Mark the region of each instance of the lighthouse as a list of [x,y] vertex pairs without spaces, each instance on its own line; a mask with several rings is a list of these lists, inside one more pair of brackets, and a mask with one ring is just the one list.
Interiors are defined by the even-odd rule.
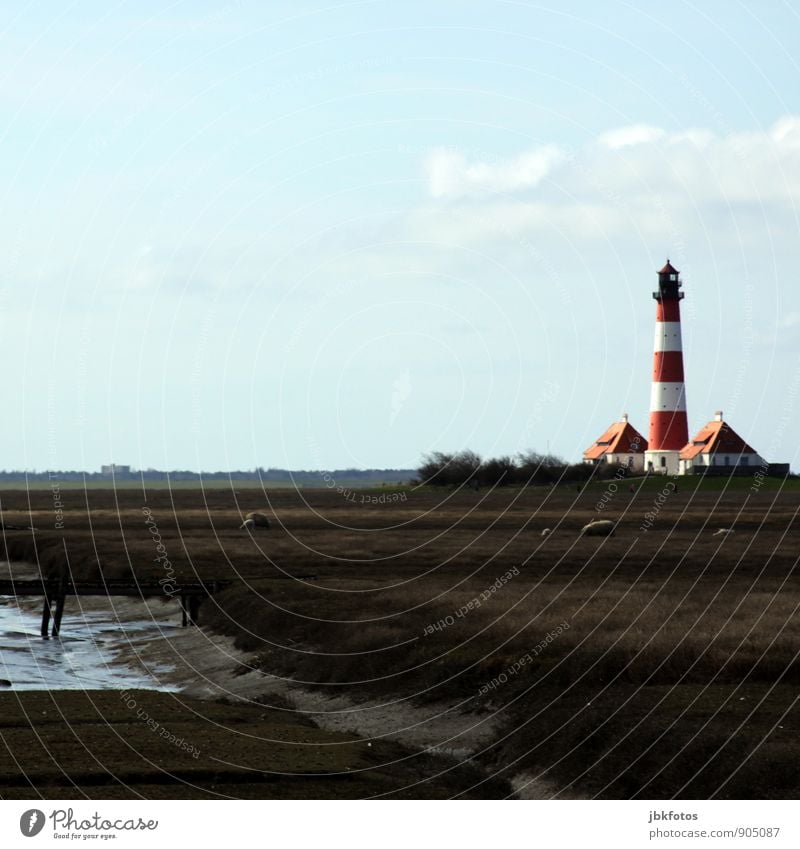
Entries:
[[653,292],[653,298],[657,301],[655,329],[648,446],[645,455],[645,468],[651,472],[670,475],[680,473],[680,452],[688,444],[688,429],[685,392],[680,315],[680,302],[684,296],[678,270],[668,261],[658,273],[658,291]]

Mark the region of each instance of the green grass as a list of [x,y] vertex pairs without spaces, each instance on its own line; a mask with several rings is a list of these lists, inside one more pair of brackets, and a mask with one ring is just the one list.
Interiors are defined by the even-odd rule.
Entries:
[[758,485],[753,475],[728,477],[724,476],[675,476],[659,476],[636,477],[619,480],[595,480],[586,485],[590,491],[602,492],[607,488],[609,483],[616,483],[620,490],[627,490],[631,482],[638,488],[646,492],[656,492],[662,489],[670,482],[676,482],[680,492],[713,492],[746,493],[755,486],[755,495],[759,492],[800,492],[800,477],[781,478],[777,477],[763,477]]

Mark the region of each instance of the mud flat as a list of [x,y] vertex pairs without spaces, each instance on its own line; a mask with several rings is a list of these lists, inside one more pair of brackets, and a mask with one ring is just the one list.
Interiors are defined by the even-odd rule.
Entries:
[[297,714],[254,705],[230,704],[151,691],[105,691],[30,691],[0,694],[3,745],[0,749],[0,798],[244,798],[273,799],[396,797],[430,798],[502,796],[507,787],[498,781],[474,789],[482,777],[474,768],[453,766],[434,756],[420,755],[399,744],[384,740],[365,741],[317,728]]
[[[284,715],[309,723],[327,732],[337,734],[354,744],[367,742],[368,748],[386,741],[397,742],[432,755],[441,755],[455,762],[463,762],[484,752],[501,732],[500,720],[495,713],[467,711],[464,704],[455,701],[418,705],[406,700],[367,700],[357,703],[342,694],[299,686],[291,680],[253,669],[249,655],[235,647],[233,639],[199,629],[187,629],[155,638],[137,641],[119,652],[117,660],[131,670],[139,667],[167,687],[178,688],[183,695],[198,699],[225,700],[241,705],[269,706]],[[514,796],[523,799],[578,798],[576,793],[560,795],[553,784],[534,774],[521,772],[508,777]]]
[[[4,611],[20,616],[28,648],[28,667],[7,663],[8,686],[0,690],[0,798],[341,798],[396,797],[431,798],[505,796],[513,791],[501,780],[488,780],[482,771],[431,751],[423,752],[397,741],[404,735],[373,734],[367,739],[352,732],[356,725],[344,722],[314,723],[313,718],[339,715],[325,710],[310,716],[306,708],[296,707],[296,695],[312,700],[313,694],[262,674],[236,675],[243,659],[229,638],[214,636],[195,628],[181,629],[170,624],[163,605],[125,600],[109,612],[107,600],[94,600],[71,617],[73,635],[68,628],[59,640],[43,641],[32,631],[36,618],[24,610]],[[83,663],[64,663],[73,643],[91,643],[77,654]],[[103,647],[97,645],[97,636],[80,638],[79,633],[103,623]],[[48,677],[67,689],[41,689]],[[120,624],[114,641],[109,640],[111,618]],[[86,689],[86,680],[101,684],[104,689]],[[110,689],[120,681],[126,689]]]

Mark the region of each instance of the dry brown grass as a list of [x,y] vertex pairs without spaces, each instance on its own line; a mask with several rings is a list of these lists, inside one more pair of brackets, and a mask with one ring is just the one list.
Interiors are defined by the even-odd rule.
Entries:
[[[653,492],[617,495],[612,517],[620,521],[615,538],[579,538],[578,529],[592,519],[602,484],[579,493],[572,488],[484,493],[411,492],[406,502],[389,506],[354,504],[331,492],[151,492],[146,498],[178,578],[237,578],[234,586],[203,606],[202,619],[253,653],[253,665],[360,698],[463,699],[466,708],[501,710],[509,733],[483,757],[494,768],[542,769],[561,784],[577,783],[584,792],[615,796],[727,795],[800,796],[800,781],[787,765],[798,756],[798,718],[791,688],[800,684],[797,561],[800,538],[797,491],[748,498],[746,491],[692,493],[687,485],[664,504],[651,531],[641,532],[642,515],[652,506]],[[64,538],[74,574],[160,576],[138,492],[65,493],[65,530],[55,532],[49,493],[3,494],[5,521],[34,521],[37,534],[6,533],[10,557],[39,561],[46,572],[64,568]],[[485,688],[564,621],[570,626],[519,671],[485,693]],[[252,537],[236,528],[250,509],[270,513],[274,529]],[[462,618],[455,612],[483,594],[510,568],[519,572]],[[736,525],[735,536],[713,537],[716,527]],[[314,581],[274,580],[281,576],[315,574]],[[450,617],[454,623],[426,634],[427,628]],[[769,757],[775,779],[765,778]]]

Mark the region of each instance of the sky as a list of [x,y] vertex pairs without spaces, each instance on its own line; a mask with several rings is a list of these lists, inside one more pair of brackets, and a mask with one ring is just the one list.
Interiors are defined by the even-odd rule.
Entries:
[[799,11],[787,2],[534,2],[482,0],[323,2],[94,2],[39,4],[8,1],[0,23],[0,333],[5,364],[0,469],[94,469],[105,463],[188,469],[416,467],[425,452],[471,449],[486,457],[545,450],[573,461],[623,412],[647,436],[656,274],[668,256],[684,277],[683,330],[689,428],[695,432],[721,408],[730,424],[769,461],[798,463],[800,403],[800,217]]

